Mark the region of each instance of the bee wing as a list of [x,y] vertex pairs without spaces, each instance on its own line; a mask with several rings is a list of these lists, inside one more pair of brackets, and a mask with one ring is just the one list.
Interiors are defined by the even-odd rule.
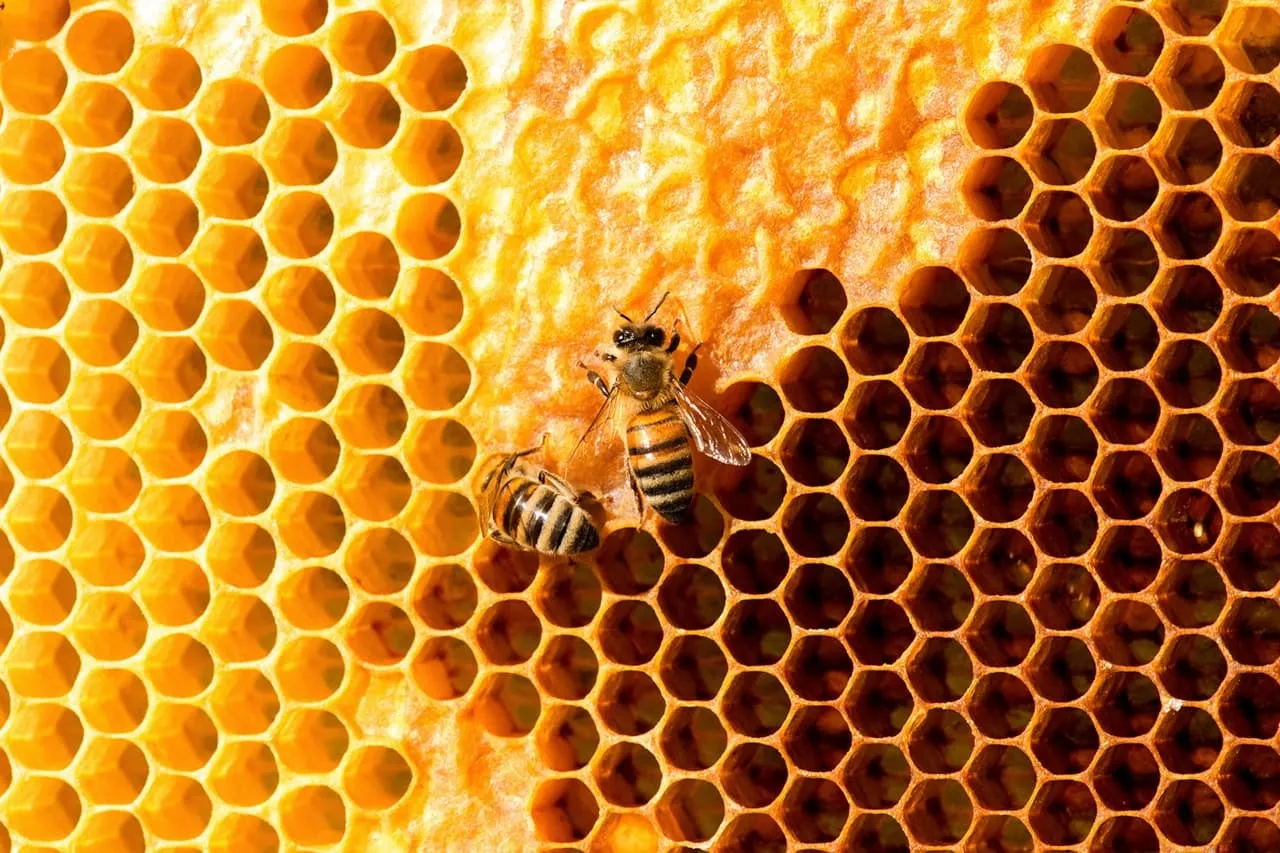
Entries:
[[736,428],[722,415],[699,397],[673,378],[671,384],[681,417],[692,436],[699,451],[723,463],[738,466],[746,466],[751,460],[751,450],[746,440]]
[[619,440],[619,433],[615,423],[618,411],[618,401],[621,395],[615,385],[576,445],[568,458],[565,468],[566,478],[572,482],[572,474],[575,463],[579,462],[585,457],[595,457],[607,450],[611,444]]

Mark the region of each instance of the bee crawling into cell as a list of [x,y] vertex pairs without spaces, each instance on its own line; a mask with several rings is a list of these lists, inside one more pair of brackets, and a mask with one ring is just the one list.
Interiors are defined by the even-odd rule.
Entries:
[[500,543],[549,555],[572,555],[592,551],[599,545],[600,536],[593,520],[582,506],[588,494],[573,489],[567,482],[542,468],[522,461],[527,457],[543,449],[548,436],[544,434],[542,442],[533,448],[497,456],[492,462],[478,489],[478,500],[488,535]]
[[605,443],[620,436],[625,439],[627,476],[639,510],[646,503],[669,523],[682,524],[691,520],[694,486],[692,447],[723,463],[745,467],[751,460],[750,447],[739,431],[712,407],[686,387],[695,370],[700,343],[691,348],[678,377],[674,370],[674,356],[681,343],[677,322],[669,338],[665,329],[651,321],[670,294],[665,294],[639,324],[618,310],[624,323],[612,333],[612,350],[596,356],[617,367],[613,384],[608,384],[597,372],[578,362],[606,399],[569,458],[569,469],[584,447],[599,452]]

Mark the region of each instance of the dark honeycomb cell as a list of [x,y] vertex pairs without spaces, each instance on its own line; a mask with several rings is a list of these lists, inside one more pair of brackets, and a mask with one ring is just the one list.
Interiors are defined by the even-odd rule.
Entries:
[[1212,563],[1202,560],[1180,560],[1175,562],[1162,580],[1158,592],[1158,600],[1161,611],[1173,625],[1184,628],[1203,628],[1215,622],[1223,610],[1226,600],[1226,588],[1222,578]]
[[948,267],[930,266],[916,270],[899,291],[898,307],[907,323],[916,334],[924,337],[949,335],[958,329],[964,319],[970,303],[970,296],[966,286],[959,276]]
[[697,635],[678,636],[664,651],[659,668],[661,678],[668,691],[677,699],[688,701],[709,701],[717,695],[728,671],[728,664],[719,645],[708,637]]
[[1254,811],[1272,810],[1280,799],[1280,755],[1270,746],[1249,744],[1239,746],[1228,755],[1222,768],[1221,789],[1228,802],[1239,808]]
[[893,383],[883,379],[856,384],[844,412],[844,424],[855,444],[865,450],[882,450],[894,446],[905,432],[911,417],[911,405],[905,394]]
[[1032,181],[1023,166],[1013,158],[1000,156],[977,159],[970,167],[961,184],[961,192],[971,211],[982,220],[999,221],[1011,219],[1021,213],[1032,193]]
[[1135,82],[1123,81],[1114,84],[1105,95],[1106,111],[1098,131],[1104,143],[1115,149],[1136,149],[1144,146],[1153,139],[1159,129],[1163,111],[1157,95],[1148,86]]
[[873,600],[865,603],[856,610],[845,632],[845,639],[857,659],[865,665],[885,665],[893,663],[907,651],[915,636],[915,631],[905,611],[897,603],[887,600]]
[[790,624],[780,606],[771,599],[750,599],[739,603],[731,608],[721,630],[725,646],[736,660],[746,666],[767,666],[778,662],[784,654],[791,638]]
[[961,246],[959,254],[961,272],[972,287],[982,294],[996,296],[1009,296],[1018,292],[1029,280],[1033,267],[1030,249],[1025,241],[1015,230],[1007,228],[979,228],[972,231]]
[[553,771],[566,772],[580,769],[586,766],[599,745],[599,734],[588,712],[584,708],[567,705],[552,705],[542,717],[535,737],[539,753],[547,767]]
[[688,771],[699,771],[711,768],[719,759],[727,747],[728,737],[718,716],[710,709],[702,707],[677,707],[667,718],[660,739],[663,756],[676,768]]
[[1103,609],[1093,624],[1093,641],[1101,657],[1108,662],[1122,666],[1142,666],[1154,659],[1164,641],[1164,625],[1154,609],[1142,602],[1123,599],[1112,602]]
[[1166,649],[1160,664],[1161,680],[1167,691],[1175,698],[1192,701],[1203,701],[1209,699],[1221,686],[1227,671],[1227,662],[1221,650],[1213,640],[1206,636],[1190,635],[1176,638]]
[[626,807],[639,807],[650,801],[661,786],[662,775],[657,759],[645,748],[635,743],[625,742],[611,746],[603,752],[596,762],[594,771],[598,789],[606,801],[614,805]]
[[971,97],[965,112],[965,124],[973,141],[979,146],[989,149],[1000,149],[1012,147],[1020,141],[1030,128],[1034,117],[1034,108],[1030,99],[1023,90],[1013,83],[997,81],[985,84]]
[[880,375],[894,372],[905,358],[910,342],[910,338],[906,328],[893,311],[882,307],[868,307],[857,312],[846,322],[841,333],[840,343],[844,354],[855,371],[864,375]]
[[989,738],[1006,738],[1018,736],[1031,724],[1034,715],[1035,701],[1025,683],[1019,679],[1006,673],[991,673],[980,678],[968,703],[968,712],[978,730]]
[[992,304],[978,307],[962,333],[963,345],[978,368],[997,373],[1011,373],[1017,370],[1034,345],[1034,337],[1031,327],[1024,314],[1016,307],[1004,304]]
[[676,567],[668,573],[659,587],[658,601],[663,613],[671,625],[682,630],[700,630],[708,628],[717,620],[724,609],[726,598],[725,590],[716,574],[704,566],[693,564],[684,564]]
[[780,308],[784,321],[793,332],[804,335],[815,335],[826,334],[836,325],[848,304],[844,287],[834,274],[824,269],[806,269],[798,272],[793,276],[788,289],[782,298]]
[[963,623],[972,607],[974,600],[973,593],[964,575],[952,566],[941,564],[933,564],[925,567],[909,590],[906,604],[917,625],[925,631],[953,631]]
[[987,602],[979,608],[965,630],[969,648],[981,663],[994,667],[1015,667],[1023,661],[1033,645],[1035,637],[1035,627],[1026,610],[1016,603],[1005,601]]
[[1092,479],[1092,491],[1095,499],[1102,511],[1112,518],[1124,520],[1135,520],[1143,518],[1154,509],[1162,491],[1161,476],[1149,454],[1137,451],[1123,451],[1110,454],[1103,458],[1095,475]]
[[1086,51],[1078,47],[1064,44],[1052,44],[1038,49],[1027,62],[1027,81],[1033,97],[1040,108],[1050,113],[1071,113],[1086,109],[1097,90],[1100,78],[1098,69],[1094,61]]
[[802,777],[792,781],[784,797],[782,814],[785,824],[795,838],[803,843],[829,843],[839,837],[848,819],[849,813],[849,804],[844,793],[834,782],[822,778]]
[[1083,419],[1069,415],[1049,415],[1038,421],[1033,432],[1028,457],[1033,467],[1044,477],[1053,481],[1066,483],[1083,482],[1087,480],[1097,455],[1098,443],[1093,431]]
[[1159,267],[1159,258],[1153,241],[1142,231],[1130,228],[1104,228],[1101,233],[1096,265],[1093,269],[1094,279],[1103,291],[1117,296],[1126,297],[1139,295],[1155,280]]
[[833,701],[841,695],[851,676],[853,665],[843,645],[833,637],[823,636],[809,636],[801,639],[791,651],[784,666],[785,679],[799,697],[812,701]]
[[1050,637],[1040,641],[1032,653],[1029,666],[1030,680],[1033,689],[1044,698],[1053,702],[1073,702],[1085,694],[1093,683],[1097,670],[1093,657],[1084,642],[1074,637]]
[[1211,271],[1201,266],[1186,265],[1176,267],[1168,271],[1157,286],[1154,296],[1156,311],[1166,329],[1181,333],[1201,333],[1210,329],[1221,315],[1223,304],[1223,295],[1221,287]]
[[828,773],[834,770],[843,760],[852,746],[852,736],[848,724],[838,710],[829,706],[802,706],[792,715],[783,734],[783,745],[795,767],[807,772]]
[[1165,346],[1157,356],[1154,368],[1157,389],[1168,404],[1180,408],[1194,408],[1206,404],[1216,395],[1221,379],[1221,367],[1214,353],[1206,344],[1192,340],[1181,340]]
[[908,753],[914,766],[923,773],[955,773],[965,766],[974,749],[974,738],[968,724],[960,714],[950,710],[932,709],[908,733]]
[[1240,599],[1233,603],[1224,620],[1222,628],[1222,639],[1231,657],[1240,663],[1252,666],[1270,666],[1280,655],[1280,604],[1269,598],[1248,597]]
[[721,711],[723,717],[735,731],[748,737],[757,738],[767,737],[779,729],[790,711],[790,702],[785,688],[777,678],[769,673],[756,671],[742,673],[736,676],[727,689]]
[[940,559],[949,557],[959,552],[969,540],[974,528],[974,520],[971,512],[961,497],[952,491],[941,489],[919,491],[906,510],[905,524],[906,532],[916,552],[927,558]]
[[754,455],[746,466],[718,466],[714,471],[711,487],[720,505],[733,517],[745,521],[761,521],[772,517],[782,505],[786,496],[787,482],[782,470],[772,461],[761,455]]
[[914,703],[911,693],[901,676],[892,671],[863,668],[856,674],[845,705],[846,713],[856,729],[868,738],[883,738],[894,737],[901,731],[912,714]]
[[[949,483],[963,474],[973,456],[973,442],[959,420],[944,416],[930,416],[916,421],[912,427],[906,441],[906,460],[914,474],[927,483],[940,484]],[[899,510],[906,497],[905,474],[901,482],[901,500],[896,505]],[[855,472],[859,466],[869,464],[865,460],[879,457],[863,457],[855,466]],[[871,520],[888,520],[870,518],[859,512],[859,516]],[[890,462],[897,471],[901,470],[896,462]],[[898,514],[896,509],[888,518]]]
[[1015,521],[1025,513],[1035,493],[1035,484],[1033,476],[1020,459],[1014,455],[997,453],[981,457],[965,485],[965,495],[975,512],[986,520],[999,523]]
[[599,580],[589,566],[580,563],[566,562],[556,566],[550,566],[542,570],[542,580],[536,593],[535,599],[543,616],[554,625],[567,628],[578,628],[589,624],[599,607],[602,599],[602,592]]
[[659,688],[647,674],[634,670],[617,670],[605,677],[596,701],[601,720],[612,730],[624,736],[639,736],[653,729],[661,719],[667,706]]
[[1280,726],[1280,685],[1270,675],[1251,672],[1238,675],[1226,685],[1219,707],[1222,724],[1230,732],[1239,737],[1272,740]]
[[768,531],[756,529],[745,529],[734,532],[726,542],[721,552],[721,568],[726,579],[737,589],[745,593],[756,595],[769,593],[781,583],[788,571],[788,555],[779,537]]
[[908,795],[904,814],[908,830],[915,839],[923,845],[951,848],[964,837],[973,821],[973,805],[964,789],[959,782],[952,780],[933,779],[916,786]]
[[1155,234],[1169,258],[1182,260],[1197,259],[1208,255],[1216,245],[1222,232],[1222,215],[1212,198],[1203,192],[1170,193],[1156,211]]
[[484,612],[477,627],[477,640],[486,657],[496,665],[514,665],[528,660],[537,648],[541,638],[541,624],[531,607],[522,601],[508,600],[497,603]]
[[1102,754],[1093,770],[1093,783],[1098,796],[1104,806],[1117,811],[1134,811],[1142,809],[1155,797],[1160,781],[1160,769],[1155,757],[1146,746],[1138,744],[1122,744],[1109,749]]
[[811,346],[796,352],[787,359],[780,370],[780,382],[783,394],[796,409],[805,412],[825,412],[837,405],[844,397],[849,381],[848,373],[843,361],[831,350],[824,346]]
[[848,511],[838,499],[827,493],[811,493],[796,497],[789,504],[785,512],[782,525],[784,537],[795,552],[806,558],[819,558],[833,556],[844,546],[850,531],[850,519]]
[[1246,148],[1266,148],[1280,136],[1280,93],[1272,86],[1263,82],[1248,81],[1231,91],[1224,99],[1226,105],[1222,115],[1224,128],[1228,137],[1236,144]]
[[1035,572],[1037,560],[1035,550],[1027,536],[1017,529],[986,527],[979,530],[972,546],[966,551],[962,563],[964,569],[981,591],[988,595],[1014,595],[1020,593],[1027,585]]
[[1162,705],[1160,691],[1152,680],[1142,673],[1131,671],[1113,671],[1104,675],[1096,695],[1097,699],[1093,713],[1100,728],[1108,734],[1118,737],[1136,737],[1144,735],[1152,729],[1161,713]]
[[774,389],[763,383],[747,381],[733,384],[722,394],[719,409],[754,448],[766,444],[777,434],[785,419],[785,412],[781,399]]
[[1145,159],[1128,155],[1115,155],[1102,162],[1091,192],[1091,198],[1098,213],[1106,218],[1119,221],[1131,221],[1143,215],[1155,201],[1159,190],[1159,181],[1153,169]]
[[1183,707],[1163,716],[1156,734],[1155,744],[1161,760],[1169,771],[1180,774],[1200,773],[1212,766],[1219,757],[1223,741],[1222,733],[1213,717],[1203,709]]
[[1280,188],[1276,187],[1280,179],[1280,162],[1270,156],[1262,154],[1246,154],[1231,162],[1222,182],[1224,205],[1232,219],[1245,222],[1261,222],[1271,219],[1280,209]]
[[973,668],[972,661],[962,645],[954,639],[931,638],[918,646],[907,664],[908,677],[919,696],[927,702],[934,703],[953,702],[965,694],[973,679]]
[[599,817],[599,806],[589,789],[578,779],[567,778],[543,781],[533,794],[530,806],[534,825],[540,837],[546,841],[557,843],[571,843],[583,840],[589,835]]
[[1159,543],[1147,527],[1135,525],[1114,525],[1105,530],[1093,561],[1093,565],[1098,577],[1106,587],[1116,592],[1125,593],[1138,592],[1150,585],[1157,575],[1162,559],[1162,551]]
[[1216,468],[1223,451],[1223,442],[1216,429],[1207,417],[1197,414],[1180,414],[1170,417],[1162,428],[1158,442],[1157,460],[1167,476],[1180,481],[1196,481],[1209,477]]
[[896,805],[912,785],[912,768],[900,748],[891,744],[865,743],[857,748],[846,767],[844,773],[845,785],[855,806],[862,809],[889,809]]
[[1033,830],[1043,843],[1050,845],[1072,845],[1081,843],[1091,830],[1097,814],[1097,806],[1092,793],[1083,783],[1076,781],[1053,781],[1045,784],[1038,791],[1030,807],[1029,821]]
[[1106,383],[1092,402],[1088,418],[1106,440],[1120,444],[1139,444],[1145,442],[1154,432],[1160,417],[1161,407],[1155,392],[1139,379],[1118,378]]
[[1205,848],[1211,843],[1221,827],[1225,811],[1220,799],[1206,783],[1196,780],[1178,780],[1166,788],[1156,807],[1156,822],[1165,837],[1177,845]]
[[985,379],[976,384],[968,400],[963,417],[969,425],[978,441],[990,447],[1003,447],[1019,443],[1026,434],[1035,411],[1035,404],[1021,383],[1010,379]]
[[1045,405],[1055,408],[1075,408],[1084,403],[1093,391],[1098,381],[1098,367],[1088,349],[1079,343],[1067,341],[1054,341],[1037,348],[1027,368],[1029,383],[1035,393]]
[[1216,171],[1222,160],[1223,146],[1213,126],[1203,118],[1180,118],[1172,118],[1163,124],[1150,149],[1151,158],[1165,180],[1175,185],[1187,185],[1198,184],[1209,179]]
[[1254,6],[1250,5],[1231,9],[1219,32],[1220,43],[1228,60],[1240,70],[1254,74],[1267,74],[1280,64],[1280,12],[1266,6]]
[[1086,125],[1077,119],[1057,119],[1044,122],[1038,126],[1028,143],[1026,154],[1028,164],[1039,180],[1052,185],[1068,186],[1080,182],[1090,171],[1097,153],[1097,147],[1093,136]]
[[1253,853],[1280,848],[1280,828],[1270,820],[1263,818],[1239,818],[1229,823],[1220,843],[1220,849],[1226,853]]
[[571,701],[583,700],[594,686],[598,670],[598,662],[590,646],[579,637],[559,636],[551,639],[540,656],[535,671],[544,692],[556,698]]
[[1217,503],[1206,493],[1198,489],[1188,488],[1169,493],[1162,502],[1156,517],[1156,527],[1167,548],[1181,554],[1194,554],[1208,550],[1216,541],[1222,529],[1222,515]]
[[601,581],[608,590],[623,595],[637,595],[645,592],[655,585],[661,575],[664,563],[663,554],[657,542],[649,533],[633,528],[621,528],[610,533],[604,540],[596,556],[596,563]]
[[779,797],[788,779],[788,764],[779,751],[773,747],[756,743],[745,743],[737,746],[728,754],[720,771],[720,778],[726,794],[739,804],[748,808],[764,808]]
[[890,521],[900,513],[908,497],[910,486],[906,471],[892,457],[874,454],[869,454],[861,457],[854,465],[845,484],[847,500],[853,512],[858,518],[868,521]]
[[1229,457],[1224,467],[1218,487],[1218,497],[1223,507],[1229,512],[1239,516],[1260,516],[1270,511],[1280,500],[1280,466],[1273,455],[1252,451],[1241,451]]
[[[597,634],[598,647],[611,661],[630,666],[643,665],[652,659],[657,652],[663,638],[663,629],[657,615],[649,604],[641,601],[626,600],[613,603],[603,615]],[[696,612],[698,608],[695,603],[688,608]],[[717,608],[715,615],[720,615]]]
[[717,849],[730,853],[748,853],[759,850],[763,853],[786,853],[787,840],[783,831],[772,818],[763,813],[755,812],[741,814],[727,825],[717,845]]
[[1264,296],[1280,285],[1280,238],[1269,230],[1258,228],[1240,228],[1231,232],[1223,244],[1221,254],[1223,283],[1235,292],[1245,296]]
[[1041,193],[1033,199],[1024,217],[1024,224],[1029,240],[1035,248],[1049,257],[1058,258],[1072,258],[1084,252],[1094,234],[1094,222],[1088,206],[1080,196],[1072,192],[1062,191],[1050,191]]
[[913,352],[903,371],[903,383],[911,397],[923,408],[942,410],[951,408],[960,402],[972,379],[972,368],[962,351],[953,344],[945,342],[929,342],[917,347]]
[[[1216,334],[1218,350],[1230,368],[1243,373],[1261,372],[1271,367],[1280,357],[1280,319],[1270,310],[1264,306],[1253,304],[1239,305],[1229,313]],[[1231,403],[1224,402],[1223,409],[1230,409]]]
[[848,442],[836,422],[828,419],[803,419],[792,426],[783,440],[779,451],[783,467],[792,478],[807,486],[822,486],[830,484],[840,477],[848,465],[850,453]]
[[691,520],[687,523],[678,525],[662,521],[658,525],[659,536],[665,546],[676,556],[687,559],[695,559],[706,557],[716,549],[723,537],[725,526],[725,520],[711,500],[704,495],[699,494],[694,497]]
[[787,610],[794,623],[801,628],[822,630],[836,627],[848,613],[853,604],[853,594],[851,585],[844,573],[829,565],[818,563],[800,566],[788,580],[784,594],[784,599]]
[[1106,67],[1117,74],[1133,76],[1144,76],[1150,73],[1155,66],[1164,44],[1164,36],[1159,24],[1150,14],[1134,6],[1117,5],[1105,12],[1094,29],[1093,44],[1095,52]]
[[1153,77],[1156,81],[1165,102],[1175,110],[1202,110],[1210,106],[1217,98],[1225,82],[1226,72],[1222,61],[1211,46],[1200,44],[1181,44],[1165,53],[1161,67]]
[[1071,334],[1079,331],[1085,327],[1094,313],[1097,303],[1097,294],[1087,275],[1077,267],[1050,265],[1038,269],[1031,287],[1028,308],[1033,320],[1040,329],[1051,334]]
[[1056,708],[1047,710],[1037,721],[1031,740],[1033,752],[1039,761],[1050,773],[1062,775],[1074,775],[1086,770],[1092,762],[1100,744],[1098,733],[1088,714],[1077,708]]
[[1081,566],[1067,563],[1059,563],[1048,566],[1037,575],[1030,594],[1030,606],[1038,621],[1049,630],[1076,630],[1086,625],[1093,616],[1101,599],[1097,583],[1089,572]]
[[1259,592],[1272,589],[1280,578],[1280,532],[1272,522],[1236,524],[1228,527],[1221,551],[1221,564],[1232,585],[1244,591]]

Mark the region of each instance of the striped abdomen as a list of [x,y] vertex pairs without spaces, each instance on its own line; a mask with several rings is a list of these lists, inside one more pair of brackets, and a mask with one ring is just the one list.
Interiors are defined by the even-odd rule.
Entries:
[[493,520],[501,532],[522,546],[547,554],[576,554],[594,549],[599,543],[599,535],[591,519],[582,509],[553,488],[526,477],[511,476],[503,485],[494,504]]
[[656,512],[671,523],[683,523],[689,520],[693,496],[694,479],[692,454],[688,431],[673,404],[657,410],[640,412],[632,418],[627,428],[626,439],[629,464],[639,489]]

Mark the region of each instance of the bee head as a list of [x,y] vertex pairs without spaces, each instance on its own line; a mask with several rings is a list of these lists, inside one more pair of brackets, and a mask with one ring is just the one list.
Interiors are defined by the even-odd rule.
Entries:
[[662,328],[655,325],[643,325],[627,324],[616,330],[613,336],[613,344],[621,350],[633,350],[645,348],[660,348],[666,343],[666,333]]

